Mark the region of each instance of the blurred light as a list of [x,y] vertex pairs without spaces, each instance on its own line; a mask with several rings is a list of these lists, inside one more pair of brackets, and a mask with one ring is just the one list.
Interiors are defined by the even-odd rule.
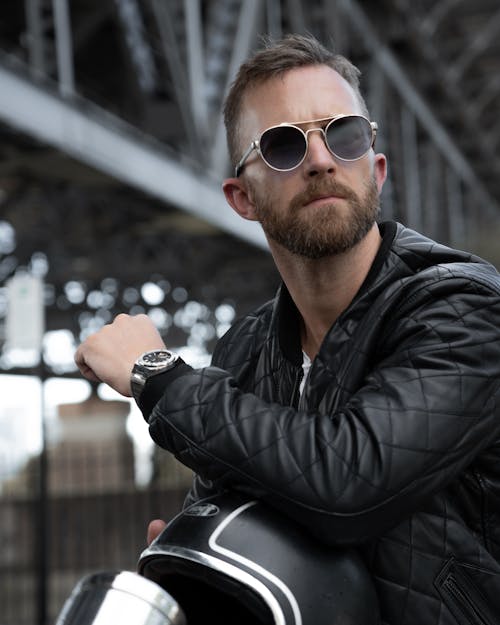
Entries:
[[73,304],[81,304],[85,300],[85,296],[86,292],[85,287],[83,283],[78,281],[70,281],[65,284],[64,289],[65,294],[68,300]]
[[235,315],[235,310],[233,306],[229,304],[222,304],[217,307],[215,311],[215,316],[218,322],[222,324],[227,324],[231,323],[234,319]]
[[36,252],[31,256],[30,269],[30,273],[38,277],[44,277],[48,272],[49,268],[49,264],[47,256],[42,252]]
[[0,288],[0,317],[4,317],[6,315],[7,311],[8,302],[7,295],[7,290],[4,286],[4,288]]
[[113,315],[112,315],[111,311],[105,308],[101,308],[96,311],[96,312],[95,316],[105,324],[110,323],[112,319]]
[[76,366],[74,360],[75,343],[73,334],[68,330],[46,331],[43,341],[43,349],[44,359],[47,365],[51,367],[56,374],[62,374],[76,370]]
[[101,329],[105,324],[105,322],[97,317],[92,317],[89,321],[87,325],[81,329],[79,336],[79,340],[82,342],[91,335]]
[[37,366],[40,361],[40,352],[36,349],[29,349],[13,348],[11,349],[5,350],[0,359],[0,367],[8,370],[15,367],[24,367],[29,368]]
[[181,287],[177,287],[173,289],[172,293],[172,297],[174,301],[178,303],[182,303],[186,301],[188,296],[187,290],[185,288]]
[[134,305],[136,306],[132,306],[129,311],[129,314],[133,316],[135,315],[144,314],[146,313],[146,311],[144,307],[140,305]]
[[204,347],[197,345],[190,345],[188,346],[177,347],[173,348],[176,353],[178,353],[185,362],[195,368],[199,368],[207,366],[210,364],[211,357]]
[[161,279],[157,281],[158,286],[162,289],[165,294],[166,294],[170,293],[171,289],[171,285],[169,281],[164,279]]
[[138,290],[132,287],[128,287],[124,290],[122,298],[124,303],[128,306],[130,306],[136,303],[139,299],[139,294]]
[[211,311],[207,305],[202,304],[201,303],[200,308],[198,315],[198,319],[205,321],[209,320],[211,316]]
[[55,289],[54,285],[45,283],[44,286],[44,300],[45,306],[50,306],[54,305],[55,301]]
[[193,319],[198,319],[201,313],[202,307],[200,303],[195,301],[188,301],[184,307],[184,311],[187,316]]
[[89,325],[93,316],[89,311],[85,311],[81,313],[80,313],[78,317],[78,322],[81,327],[85,327]]
[[215,329],[212,325],[207,323],[197,322],[192,326],[190,336],[192,338],[200,343],[204,343],[214,338],[215,334]]
[[156,327],[160,330],[164,330],[169,328],[172,324],[172,319],[171,315],[167,313],[164,309],[156,307],[149,309],[147,314]]
[[11,254],[14,250],[16,246],[16,240],[15,233],[14,229],[11,224],[6,221],[1,220],[0,223],[0,254],[5,254],[3,255]]
[[116,295],[118,291],[118,282],[115,278],[107,278],[103,279],[101,283],[101,289],[106,292],[109,293]]
[[156,284],[152,282],[146,282],[141,288],[141,293],[142,297],[147,304],[151,306],[157,306],[163,302],[165,294],[161,287]]
[[87,298],[87,305],[91,308],[97,309],[102,308],[109,308],[113,306],[115,302],[115,298],[109,293],[97,290],[93,290],[88,293]]
[[230,328],[232,324],[226,323],[224,324],[218,324],[216,330],[217,338],[221,338]]

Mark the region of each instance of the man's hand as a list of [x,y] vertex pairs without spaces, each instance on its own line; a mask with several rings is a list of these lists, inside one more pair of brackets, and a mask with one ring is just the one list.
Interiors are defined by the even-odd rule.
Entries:
[[130,379],[133,366],[138,357],[144,352],[157,349],[164,349],[165,345],[158,331],[148,316],[143,314],[134,316],[119,314],[113,322],[90,336],[80,345],[75,354],[75,361],[84,377],[94,382],[104,382],[124,396],[131,396]]

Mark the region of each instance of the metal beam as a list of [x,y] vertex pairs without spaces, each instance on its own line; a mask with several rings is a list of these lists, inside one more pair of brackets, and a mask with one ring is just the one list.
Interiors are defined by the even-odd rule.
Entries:
[[495,40],[496,42],[500,34],[500,10],[498,10],[489,20],[487,25],[468,43],[464,50],[451,69],[454,75],[454,79],[457,81],[461,80],[463,75],[469,68],[472,62],[489,48]]
[[281,38],[283,34],[282,31],[282,11],[280,2],[276,2],[275,0],[266,0],[266,8],[267,30],[269,35],[272,40],[277,40]]
[[127,184],[139,189],[253,244],[267,250],[267,243],[259,225],[254,222],[244,221],[233,212],[226,204],[218,182],[196,169],[196,165],[180,164],[178,154],[168,153],[166,147],[146,137],[108,113],[86,101],[74,98],[69,103],[50,91],[37,87],[0,62],[0,120],[24,133],[65,152],[71,156]]
[[27,32],[27,43],[29,63],[33,78],[38,79],[47,74],[45,59],[45,51],[43,35],[43,28],[41,15],[40,0],[25,0],[25,9]]
[[423,226],[422,219],[422,210],[420,174],[418,151],[417,126],[415,116],[407,107],[403,106],[401,112],[401,125],[402,147],[404,156],[403,161],[404,186],[405,194],[406,218],[409,226],[417,230],[421,230]]
[[433,36],[441,24],[455,7],[460,4],[463,0],[441,0],[435,3],[429,10],[427,15],[422,22],[421,27],[429,37]]
[[149,42],[146,38],[144,32],[144,26],[141,13],[136,0],[115,0],[116,9],[122,26],[125,32],[125,39],[133,65],[136,71],[138,83],[142,91],[152,95],[157,87],[157,76],[153,53]]
[[193,127],[192,120],[193,116],[192,105],[186,73],[185,65],[181,56],[180,49],[175,30],[171,7],[162,0],[151,0],[151,6],[161,38],[163,52],[171,74],[175,98],[180,112],[189,146],[190,155],[200,154],[197,132],[197,128]]
[[186,27],[186,46],[190,101],[193,118],[199,136],[204,147],[208,132],[208,108],[206,94],[206,83],[203,59],[205,48],[203,38],[203,30],[200,0],[184,0],[184,8]]
[[365,47],[382,67],[389,81],[402,100],[412,110],[422,127],[433,141],[439,148],[442,156],[462,179],[464,183],[473,189],[487,216],[498,218],[500,207],[481,182],[468,162],[431,110],[423,98],[416,90],[390,50],[382,43],[359,4],[356,0],[339,0],[339,6],[348,18],[352,26],[361,36]]
[[57,62],[59,85],[59,89],[62,96],[72,96],[75,91],[75,87],[73,61],[73,54],[71,28],[68,4],[67,0],[53,0],[53,10],[56,40],[56,50]]
[[[241,63],[246,59],[256,38],[257,26],[263,7],[262,0],[243,0],[240,11],[237,29],[235,36],[234,45],[230,60],[226,85],[224,93],[227,93],[230,84],[233,80]],[[224,175],[228,170],[229,165],[226,146],[226,136],[222,116],[219,115],[219,120],[216,128],[211,157],[211,169],[221,175]]]

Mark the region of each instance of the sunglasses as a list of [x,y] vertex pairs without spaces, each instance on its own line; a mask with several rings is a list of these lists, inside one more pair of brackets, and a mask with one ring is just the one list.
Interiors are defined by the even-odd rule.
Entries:
[[317,131],[321,132],[327,147],[333,156],[342,161],[355,161],[367,154],[374,144],[378,127],[376,122],[370,122],[366,117],[358,115],[338,115],[334,117],[306,121],[297,123],[306,124],[317,122],[329,122],[323,127],[311,128],[304,131],[296,125],[285,123],[271,127],[263,131],[259,139],[253,141],[238,163],[235,168],[235,176],[238,177],[242,171],[245,163],[251,152],[255,149],[267,166],[276,171],[290,171],[300,166],[306,157],[308,149],[308,136],[310,132]]

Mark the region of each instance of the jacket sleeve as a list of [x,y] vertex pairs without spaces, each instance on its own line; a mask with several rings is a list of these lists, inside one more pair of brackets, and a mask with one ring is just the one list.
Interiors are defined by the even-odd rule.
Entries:
[[500,377],[500,295],[483,285],[449,280],[440,285],[425,284],[391,314],[390,325],[378,344],[383,346],[354,394],[331,413],[315,412],[302,411],[263,401],[254,394],[243,392],[227,371],[214,367],[187,372],[170,383],[149,419],[152,438],[217,488],[236,488],[251,492],[309,528],[319,539],[332,544],[356,543],[383,532],[419,508],[426,497],[443,488],[475,460],[482,450],[498,442],[500,421],[499,395]]

